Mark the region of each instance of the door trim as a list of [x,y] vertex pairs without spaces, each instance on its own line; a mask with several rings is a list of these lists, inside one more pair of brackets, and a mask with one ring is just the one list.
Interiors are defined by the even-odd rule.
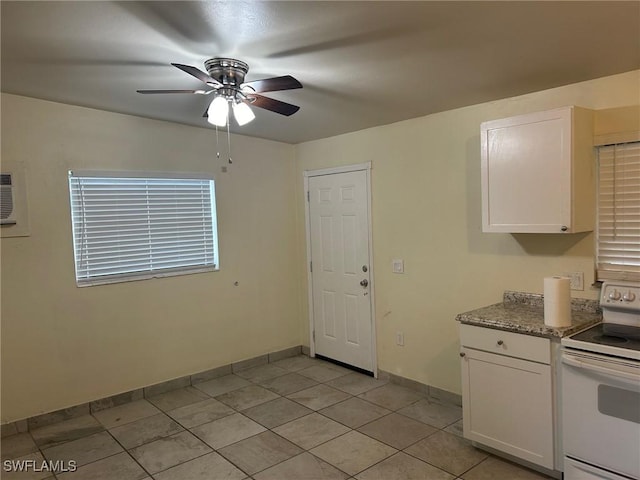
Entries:
[[375,303],[375,287],[373,261],[373,246],[371,200],[371,162],[351,165],[303,171],[304,183],[305,221],[306,249],[306,263],[308,294],[308,301],[310,356],[315,358],[315,342],[313,335],[315,326],[313,308],[313,283],[311,271],[309,267],[311,256],[311,243],[310,204],[307,198],[309,190],[309,178],[319,176],[362,171],[366,173],[368,224],[369,268],[370,275],[369,292],[371,319],[371,344],[372,366],[374,377],[378,377],[376,340]]

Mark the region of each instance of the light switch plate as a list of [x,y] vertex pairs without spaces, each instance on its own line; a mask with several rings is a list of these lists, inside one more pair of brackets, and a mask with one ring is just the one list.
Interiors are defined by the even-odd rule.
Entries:
[[402,259],[396,259],[392,260],[392,272],[395,273],[403,274],[404,272],[404,263]]

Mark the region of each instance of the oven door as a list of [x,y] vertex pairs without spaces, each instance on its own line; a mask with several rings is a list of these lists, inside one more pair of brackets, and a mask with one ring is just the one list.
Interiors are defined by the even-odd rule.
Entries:
[[602,469],[596,468],[590,465],[579,462],[568,457],[565,457],[564,468],[564,480],[628,480],[628,477],[624,477]]
[[563,445],[565,457],[579,461],[633,478],[640,478],[640,459],[638,455],[640,448],[640,362],[563,348],[562,357],[562,391]]

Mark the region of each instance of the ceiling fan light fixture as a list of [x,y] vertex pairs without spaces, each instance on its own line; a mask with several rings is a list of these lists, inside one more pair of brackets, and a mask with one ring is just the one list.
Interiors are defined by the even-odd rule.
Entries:
[[250,122],[255,119],[255,115],[251,108],[246,104],[242,102],[233,102],[233,108],[234,116],[239,126],[242,126]]
[[212,124],[220,127],[224,127],[227,123],[227,120],[229,111],[229,107],[227,99],[223,96],[216,96],[211,103],[207,111],[207,121]]
[[300,107],[261,94],[267,92],[290,90],[302,88],[302,84],[291,75],[287,75],[245,82],[245,77],[249,69],[248,64],[234,58],[213,57],[204,62],[206,72],[192,66],[176,63],[170,63],[175,67],[199,80],[210,88],[203,90],[169,89],[155,90],[136,90],[142,94],[176,94],[185,93],[189,94],[212,95],[213,99],[207,108],[207,112],[203,115],[209,123],[218,127],[229,127],[230,121],[229,116],[231,107],[238,126],[243,126],[255,119],[255,113],[251,107],[261,108],[287,117],[299,111]]

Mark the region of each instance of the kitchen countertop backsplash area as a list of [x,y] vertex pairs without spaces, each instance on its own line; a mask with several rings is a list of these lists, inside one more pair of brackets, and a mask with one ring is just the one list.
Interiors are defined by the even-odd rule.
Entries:
[[554,327],[544,324],[544,299],[542,294],[537,294],[509,291],[504,291],[503,302],[459,314],[455,317],[460,323],[549,338],[560,338],[570,335],[587,327],[602,321],[602,313],[598,300],[580,299],[571,299],[571,326],[565,327]]

